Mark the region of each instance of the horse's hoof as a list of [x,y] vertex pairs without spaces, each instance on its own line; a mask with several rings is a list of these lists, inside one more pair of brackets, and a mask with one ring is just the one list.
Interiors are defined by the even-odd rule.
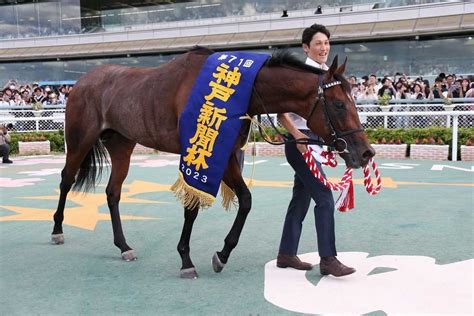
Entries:
[[216,273],[218,273],[222,271],[225,265],[225,264],[222,263],[219,258],[217,252],[213,255],[212,262],[213,268]]
[[131,250],[126,251],[122,253],[122,259],[128,262],[129,261],[133,261],[137,260],[137,255],[135,250],[131,249]]
[[197,279],[198,277],[198,275],[196,271],[195,267],[190,268],[182,269],[180,271],[180,277],[186,279]]
[[56,245],[64,244],[64,234],[62,233],[60,234],[52,234],[51,239],[51,244]]

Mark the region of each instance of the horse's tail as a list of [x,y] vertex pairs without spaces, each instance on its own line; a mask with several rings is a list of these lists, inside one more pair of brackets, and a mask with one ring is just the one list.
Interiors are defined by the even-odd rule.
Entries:
[[86,192],[90,191],[95,188],[96,182],[100,181],[102,174],[102,169],[104,164],[108,162],[107,153],[101,139],[99,138],[91,149],[86,156],[82,162],[79,170],[78,170],[73,188],[74,191],[81,191]]

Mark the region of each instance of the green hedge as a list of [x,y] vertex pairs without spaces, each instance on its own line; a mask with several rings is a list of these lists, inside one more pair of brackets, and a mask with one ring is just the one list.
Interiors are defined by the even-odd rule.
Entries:
[[[388,144],[391,140],[397,141],[399,138],[401,143],[410,144],[415,144],[417,138],[421,140],[425,138],[433,137],[435,140],[442,139],[445,144],[451,144],[452,138],[452,128],[432,127],[431,128],[391,129],[378,128],[374,129],[365,129],[370,143],[375,144],[380,140],[385,138]],[[52,152],[65,152],[64,145],[64,132],[61,130],[56,132],[40,132],[18,133],[11,133],[12,142],[11,143],[11,153],[18,154],[18,141],[29,138],[30,140],[45,139],[50,141]],[[463,128],[459,128],[458,133],[458,148],[462,145],[466,145],[469,139],[474,142],[474,129]],[[271,128],[264,129],[272,141],[279,140],[276,131]],[[256,133],[256,141],[264,141],[258,131]],[[279,127],[279,131],[285,135],[285,130]],[[251,136],[249,141],[253,141],[253,136]]]
[[[434,138],[437,142],[440,138],[445,144],[451,144],[452,140],[452,128],[434,127],[428,128],[418,128],[396,129],[386,129],[382,128],[370,129],[365,129],[370,142],[374,144],[385,138],[387,142],[400,140],[403,144],[415,144],[417,139],[421,141],[421,140],[429,138]],[[474,139],[474,130],[467,128],[458,128],[458,145],[467,145],[469,138],[472,142]]]
[[[384,138],[388,144],[392,139],[395,143],[398,139],[402,144],[415,144],[417,139],[422,140],[426,138],[434,138],[437,142],[439,138],[446,144],[451,144],[452,138],[452,128],[436,127],[431,127],[429,128],[418,128],[398,129],[370,128],[365,130],[370,143],[375,144]],[[458,145],[466,145],[469,139],[474,142],[474,129],[464,128],[458,128]],[[276,132],[271,128],[264,129],[273,141],[276,137]],[[258,131],[256,133],[256,141],[263,141],[263,139]],[[282,134],[286,134],[284,129],[278,129]],[[249,138],[252,142],[253,137]]]
[[60,152],[65,153],[64,140],[64,132],[61,130],[56,132],[38,132],[16,133],[14,132],[10,133],[11,137],[11,141],[10,145],[12,154],[18,154],[19,152],[18,145],[18,141],[23,141],[26,139],[30,139],[31,141],[42,140],[49,140],[52,153],[53,152]]

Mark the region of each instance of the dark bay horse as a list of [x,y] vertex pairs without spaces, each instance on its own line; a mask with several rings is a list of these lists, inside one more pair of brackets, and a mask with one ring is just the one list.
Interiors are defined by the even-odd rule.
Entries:
[[[204,48],[196,48],[157,68],[135,68],[112,65],[96,68],[81,77],[70,94],[66,111],[66,129],[67,153],[65,166],[61,173],[60,196],[57,210],[54,215],[54,226],[51,243],[62,244],[64,240],[62,225],[67,194],[74,185],[74,190],[88,190],[94,187],[100,174],[107,151],[112,165],[110,177],[106,190],[107,201],[111,216],[115,245],[121,250],[122,258],[128,261],[136,259],[136,253],[126,242],[122,229],[119,211],[119,204],[122,185],[128,173],[131,154],[137,143],[166,152],[180,153],[180,146],[178,122],[199,71],[212,51]],[[308,120],[308,126],[315,134],[319,135],[329,144],[343,146],[341,155],[348,166],[357,168],[366,164],[375,153],[362,129],[348,83],[342,76],[346,63],[338,67],[336,56],[328,72],[307,66],[288,53],[276,52],[263,66],[256,78],[248,112],[250,116],[265,113],[280,113],[293,112]],[[251,206],[251,194],[242,177],[235,153],[244,143],[249,131],[250,124],[247,120],[243,125],[224,174],[223,181],[237,196],[239,206],[236,218],[221,250],[213,255],[213,269],[219,273],[227,262],[231,252],[237,244]],[[177,249],[182,259],[181,276],[185,278],[196,278],[197,274],[190,257],[189,243],[193,224],[198,214],[199,207],[184,210],[185,219],[180,240]]]

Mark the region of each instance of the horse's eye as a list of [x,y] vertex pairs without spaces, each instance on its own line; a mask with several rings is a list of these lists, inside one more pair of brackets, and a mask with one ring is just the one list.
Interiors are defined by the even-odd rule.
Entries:
[[334,105],[336,108],[337,109],[344,109],[344,103],[340,101],[336,101],[335,100]]

